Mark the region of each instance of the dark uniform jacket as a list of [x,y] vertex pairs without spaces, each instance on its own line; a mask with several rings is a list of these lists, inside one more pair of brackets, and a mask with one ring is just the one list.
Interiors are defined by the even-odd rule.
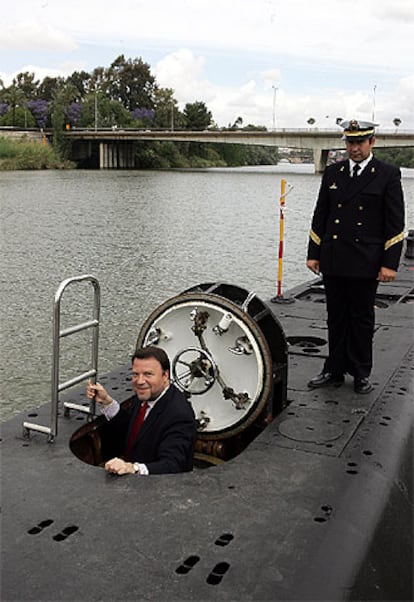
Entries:
[[327,276],[377,278],[379,269],[383,266],[397,271],[404,237],[404,205],[400,169],[377,160],[374,156],[359,176],[352,179],[349,174],[349,160],[326,167],[322,180],[318,198],[313,217],[308,248],[308,259],[320,259],[320,271]]
[[[131,453],[131,461],[145,463],[150,474],[159,474],[183,472],[193,470],[193,451],[196,434],[196,423],[193,409],[183,393],[171,384],[168,390],[157,402],[147,416],[139,431]],[[124,452],[130,431],[141,404],[136,396],[127,410],[121,407],[119,413],[107,423],[112,437],[116,440],[119,456]]]

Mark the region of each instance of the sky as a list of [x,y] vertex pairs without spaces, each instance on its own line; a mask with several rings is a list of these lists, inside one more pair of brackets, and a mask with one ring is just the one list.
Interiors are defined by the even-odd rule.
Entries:
[[122,53],[126,59],[140,58],[147,63],[160,87],[172,88],[181,110],[187,102],[204,101],[218,127],[229,126],[240,116],[244,124],[265,125],[268,129],[309,127],[307,119],[316,119],[313,127],[333,129],[337,118],[375,121],[381,130],[395,130],[393,119],[401,119],[400,131],[414,129],[414,0],[69,0],[16,0],[12,1],[0,0],[3,7],[0,34],[0,77],[7,87],[18,72],[33,72],[39,80],[47,76],[69,76],[74,70],[91,72],[98,66],[107,67]]

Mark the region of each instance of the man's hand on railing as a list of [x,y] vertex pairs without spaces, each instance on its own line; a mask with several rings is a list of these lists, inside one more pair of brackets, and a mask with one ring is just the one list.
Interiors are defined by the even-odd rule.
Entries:
[[95,398],[95,401],[105,407],[112,403],[113,399],[110,397],[105,389],[102,385],[98,383],[94,384],[89,380],[87,386],[87,398],[91,399]]

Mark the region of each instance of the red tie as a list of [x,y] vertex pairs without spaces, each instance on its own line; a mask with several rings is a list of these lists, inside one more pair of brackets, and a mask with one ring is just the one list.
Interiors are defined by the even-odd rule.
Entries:
[[126,449],[125,454],[126,459],[130,461],[132,448],[135,442],[138,433],[144,421],[146,411],[148,407],[148,403],[144,401],[141,406],[138,412],[131,430]]

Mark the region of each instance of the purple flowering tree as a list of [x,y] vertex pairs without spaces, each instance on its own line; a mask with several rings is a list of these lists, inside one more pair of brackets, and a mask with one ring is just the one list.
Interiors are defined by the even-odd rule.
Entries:
[[27,103],[27,107],[32,113],[39,128],[44,128],[47,123],[49,112],[49,103],[45,100],[39,99],[37,100],[32,100]]
[[0,102],[0,117],[1,117],[8,113],[9,110],[11,106],[6,103]]
[[68,122],[72,125],[76,125],[79,120],[80,115],[82,110],[82,103],[78,102],[73,102],[67,106],[64,110],[65,115],[67,122]]
[[151,109],[143,108],[137,108],[132,111],[131,112],[132,117],[137,120],[147,125],[150,125],[154,119],[155,111]]

